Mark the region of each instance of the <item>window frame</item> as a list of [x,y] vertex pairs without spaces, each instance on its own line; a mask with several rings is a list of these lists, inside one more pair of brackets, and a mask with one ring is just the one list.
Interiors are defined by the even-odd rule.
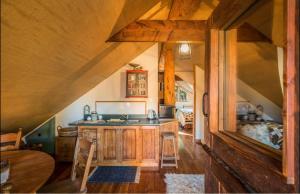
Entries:
[[[297,98],[294,93],[298,93],[295,80],[299,79],[299,69],[297,69],[296,59],[297,53],[295,52],[297,49],[297,41],[300,41],[296,34],[295,25],[297,19],[295,11],[299,10],[296,0],[288,0],[286,8],[287,16],[286,15],[287,37],[292,37],[292,41],[287,41],[284,50],[285,57],[284,66],[284,99],[283,111],[284,143],[282,153],[282,168],[278,170],[285,176],[288,184],[295,184],[295,174],[298,168],[297,161],[295,164],[296,154],[294,153],[298,153],[298,140],[295,136],[299,135],[296,129],[296,124],[299,123],[299,119],[296,114],[297,108]],[[226,48],[225,41],[225,30],[210,29],[207,36],[209,45],[205,46],[209,50],[206,61],[208,61],[209,67],[209,75],[206,80],[208,81],[207,87],[209,92],[208,110],[209,116],[205,122],[208,122],[209,132],[222,138],[222,133],[228,136],[228,132],[224,131],[225,126],[235,126],[231,123],[224,123],[224,111],[229,112],[233,110],[224,110],[224,98],[223,77],[221,76],[225,66],[225,52]],[[265,149],[258,145],[241,141],[241,139],[235,138],[235,143],[237,146],[242,143],[252,148],[261,153],[262,152],[270,153],[270,157],[272,157],[272,151]],[[211,138],[206,135],[205,142],[211,143]],[[231,114],[231,118],[234,116],[235,121],[235,114]],[[235,127],[230,127],[234,132]],[[217,57],[217,62],[213,57]],[[229,103],[234,102],[231,99]],[[236,63],[234,60],[230,62]],[[235,45],[230,45],[234,47]]]

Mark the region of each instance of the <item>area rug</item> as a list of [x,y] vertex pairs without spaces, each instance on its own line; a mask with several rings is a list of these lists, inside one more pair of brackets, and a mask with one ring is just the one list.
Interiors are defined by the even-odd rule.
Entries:
[[166,184],[167,188],[167,193],[203,193],[205,192],[204,181],[204,175],[192,174],[179,174],[167,173],[166,175],[165,173],[165,178],[164,180]]
[[132,166],[97,166],[93,171],[89,177],[88,182],[91,183],[139,183],[140,177],[140,167]]

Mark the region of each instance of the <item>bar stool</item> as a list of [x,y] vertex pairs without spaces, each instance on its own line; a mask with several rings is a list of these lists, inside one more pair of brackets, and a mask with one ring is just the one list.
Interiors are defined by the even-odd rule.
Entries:
[[[178,168],[177,161],[177,154],[175,142],[175,134],[172,132],[163,132],[162,135],[162,142],[161,159],[161,168],[163,168],[165,166],[171,167],[175,167]],[[164,155],[165,141],[167,140],[171,140],[174,150],[174,155],[173,157],[167,156]],[[171,161],[169,160],[174,160],[174,163],[165,163],[166,160]]]

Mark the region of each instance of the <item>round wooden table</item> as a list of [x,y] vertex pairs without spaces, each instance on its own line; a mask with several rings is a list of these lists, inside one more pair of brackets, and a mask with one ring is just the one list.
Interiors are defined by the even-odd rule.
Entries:
[[34,193],[46,182],[53,172],[55,165],[54,159],[49,155],[43,152],[38,151],[26,150],[21,150],[17,151],[8,151],[0,152],[1,160],[8,160],[10,164],[10,174],[8,182],[12,184],[12,189],[9,191],[12,193],[20,193],[18,192],[27,193]]

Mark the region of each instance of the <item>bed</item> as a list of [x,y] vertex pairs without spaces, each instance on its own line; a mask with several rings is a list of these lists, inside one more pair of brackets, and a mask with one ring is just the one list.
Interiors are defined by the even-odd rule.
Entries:
[[269,146],[273,148],[278,150],[282,150],[283,134],[283,125],[272,121],[264,121],[260,122],[254,121],[256,122],[245,121],[241,121],[239,122],[238,123],[238,133],[239,133],[250,138]]
[[179,121],[181,127],[184,128],[189,129],[193,127],[193,120],[194,118],[193,109],[187,108],[183,108],[181,109],[177,109],[176,113],[176,117]]

